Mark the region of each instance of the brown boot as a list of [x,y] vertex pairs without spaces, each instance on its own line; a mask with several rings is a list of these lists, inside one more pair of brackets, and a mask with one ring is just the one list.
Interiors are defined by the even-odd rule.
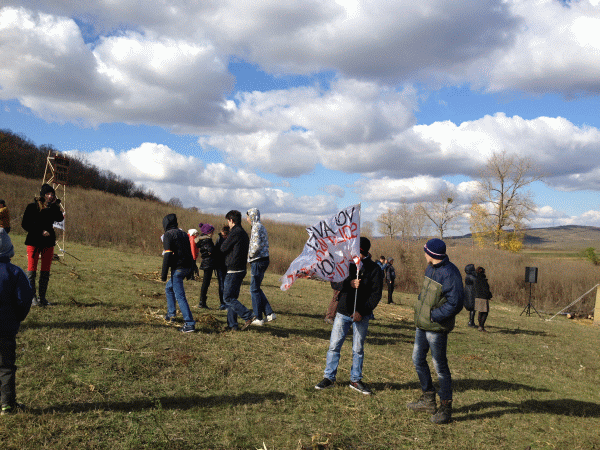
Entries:
[[440,400],[440,406],[436,413],[430,418],[431,422],[438,424],[446,424],[451,421],[452,409],[452,400]]
[[407,408],[414,411],[422,411],[430,413],[435,413],[437,408],[436,401],[436,393],[433,391],[426,391],[428,392],[423,392],[422,396],[416,401],[407,404]]

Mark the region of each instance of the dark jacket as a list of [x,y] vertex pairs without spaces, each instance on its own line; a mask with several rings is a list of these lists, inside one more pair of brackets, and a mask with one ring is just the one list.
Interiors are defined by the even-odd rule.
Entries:
[[224,272],[226,271],[225,259],[223,254],[221,250],[221,246],[225,239],[221,233],[219,233],[216,243],[214,245],[213,256],[215,268]]
[[228,236],[221,245],[221,251],[223,254],[225,259],[225,263],[228,271],[241,271],[246,269],[249,246],[249,237],[247,233],[241,225],[234,225],[231,229]]
[[359,278],[361,281],[358,289],[351,288],[350,282],[357,278],[357,268],[355,264],[350,264],[349,269],[349,275],[344,281],[337,283],[331,283],[332,288],[339,291],[337,312],[347,316],[352,316],[354,309],[355,296],[356,298],[356,310],[361,316],[365,317],[371,315],[378,304],[382,296],[383,274],[381,268],[368,256],[362,260],[362,266],[359,272]]
[[191,251],[188,234],[178,228],[177,218],[175,214],[169,214],[163,218],[163,227],[165,232],[163,236],[163,260],[161,276],[162,281],[166,281],[169,269],[173,270],[184,269],[190,269],[194,267],[194,262]]
[[199,250],[200,255],[202,259],[200,265],[200,269],[205,270],[210,269],[214,269],[215,265],[214,244],[211,237],[206,235],[202,235],[197,238],[197,246]]
[[396,277],[395,270],[393,266],[391,265],[387,265],[387,266],[384,273],[385,278],[388,283],[393,284],[394,281]]
[[465,273],[464,300],[464,307],[469,311],[474,311],[475,291],[475,276],[476,278],[475,266],[472,264],[468,264],[465,268]]
[[475,297],[478,298],[490,300],[493,297],[491,292],[489,286],[485,273],[477,273],[475,281]]
[[443,260],[435,265],[429,264],[426,269],[422,288],[415,306],[415,326],[427,331],[450,332],[454,327],[455,316],[461,311],[463,305],[463,288],[462,277],[459,270],[449,260],[448,256]]
[[[47,248],[54,247],[56,243],[56,237],[53,225],[56,222],[60,222],[64,220],[64,216],[60,209],[60,199],[51,205],[47,205],[37,197],[32,204],[31,202],[26,208],[22,220],[21,226],[28,233],[25,240],[25,245],[40,248]],[[50,236],[43,236],[43,231],[47,231]]]
[[22,269],[11,263],[9,257],[0,257],[0,336],[12,338],[17,334],[20,324],[28,314],[30,309],[32,300],[34,293],[25,274]]

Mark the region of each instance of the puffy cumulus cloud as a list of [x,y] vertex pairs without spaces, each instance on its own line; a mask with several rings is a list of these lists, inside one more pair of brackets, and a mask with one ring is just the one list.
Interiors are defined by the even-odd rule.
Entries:
[[429,142],[435,150],[427,155],[433,169],[435,158],[447,165],[446,174],[451,173],[452,168],[457,173],[477,177],[480,170],[492,153],[504,150],[532,160],[542,174],[546,174],[544,181],[550,185],[564,189],[598,189],[597,177],[600,169],[600,161],[597,157],[600,147],[600,130],[587,126],[578,127],[565,118],[540,117],[529,121],[518,116],[508,117],[502,112],[473,121],[468,121],[456,126],[451,122],[438,122],[431,125],[419,125],[414,127],[414,132],[425,142]]
[[413,178],[401,179],[391,179],[387,178],[377,179],[362,179],[355,183],[354,188],[364,201],[377,202],[383,201],[388,202],[398,202],[405,201],[410,203],[433,200],[436,194],[442,190],[450,188],[451,184],[439,178],[435,178],[430,176],[418,176]]
[[352,80],[335,80],[327,91],[316,86],[295,88],[285,91],[239,93],[235,103],[229,103],[230,118],[229,125],[219,132],[200,138],[200,144],[215,147],[224,152],[231,162],[236,162],[283,176],[298,176],[311,171],[319,163],[327,167],[354,172],[372,170],[372,164],[384,164],[377,156],[377,152],[385,153],[384,144],[397,134],[413,125],[415,121],[413,112],[416,102],[416,92],[410,86],[401,91],[383,87],[379,84]]
[[0,55],[4,61],[0,73],[0,96],[5,99],[16,98],[25,106],[49,119],[80,121],[91,124],[114,122],[158,124],[181,132],[213,125],[224,120],[226,113],[224,95],[233,88],[233,80],[221,55],[214,46],[206,42],[193,42],[161,36],[131,32],[100,38],[94,47],[85,45],[78,26],[72,19],[34,12],[21,8],[4,7],[0,11]]
[[526,1],[522,0],[510,0],[507,5],[514,15],[522,19],[522,25],[510,49],[503,49],[496,51],[493,57],[477,62],[472,68],[473,78],[492,92],[515,89],[537,94],[552,92],[561,93],[568,97],[580,94],[597,94],[600,89],[600,14],[597,1],[583,0],[564,2],[553,0]]
[[202,161],[194,158],[181,155],[164,145],[152,143],[144,143],[139,147],[124,152],[118,153],[111,149],[104,149],[97,151],[84,153],[77,151],[71,151],[66,153],[85,159],[93,165],[101,169],[110,171],[124,178],[143,183],[147,181],[153,181],[167,183],[183,184],[196,182],[199,172],[203,172],[204,166]]
[[600,210],[588,210],[579,215],[568,215],[549,206],[545,206],[537,209],[534,215],[528,223],[529,227],[534,228],[540,228],[549,227],[570,225],[593,226],[600,227]]

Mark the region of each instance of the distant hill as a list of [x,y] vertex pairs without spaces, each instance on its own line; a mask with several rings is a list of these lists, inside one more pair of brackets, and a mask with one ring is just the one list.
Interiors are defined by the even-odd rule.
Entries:
[[[600,227],[570,225],[544,228],[535,228],[527,229],[523,241],[526,248],[536,249],[571,250],[581,250],[590,247],[600,250]],[[472,234],[457,237],[453,237],[452,240],[458,243],[472,239]]]

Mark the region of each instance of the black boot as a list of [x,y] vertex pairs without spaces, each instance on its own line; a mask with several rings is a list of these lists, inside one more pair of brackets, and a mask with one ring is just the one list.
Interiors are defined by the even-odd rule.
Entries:
[[48,306],[52,304],[46,300],[46,293],[48,286],[49,281],[50,273],[49,271],[40,271],[39,290],[39,302],[40,306]]
[[36,271],[27,271],[26,274],[33,292],[32,306],[39,306],[40,304],[36,295],[36,284],[35,286],[36,278]]
[[452,400],[441,400],[439,409],[437,411],[431,418],[431,422],[438,424],[446,424],[451,421],[452,409]]
[[468,326],[476,328],[475,321],[474,323],[475,316],[475,312],[474,310],[469,312],[469,319]]
[[431,413],[435,413],[437,408],[436,399],[436,393],[433,391],[425,391],[422,395],[417,401],[413,402],[407,404],[407,408],[414,411],[423,411]]

